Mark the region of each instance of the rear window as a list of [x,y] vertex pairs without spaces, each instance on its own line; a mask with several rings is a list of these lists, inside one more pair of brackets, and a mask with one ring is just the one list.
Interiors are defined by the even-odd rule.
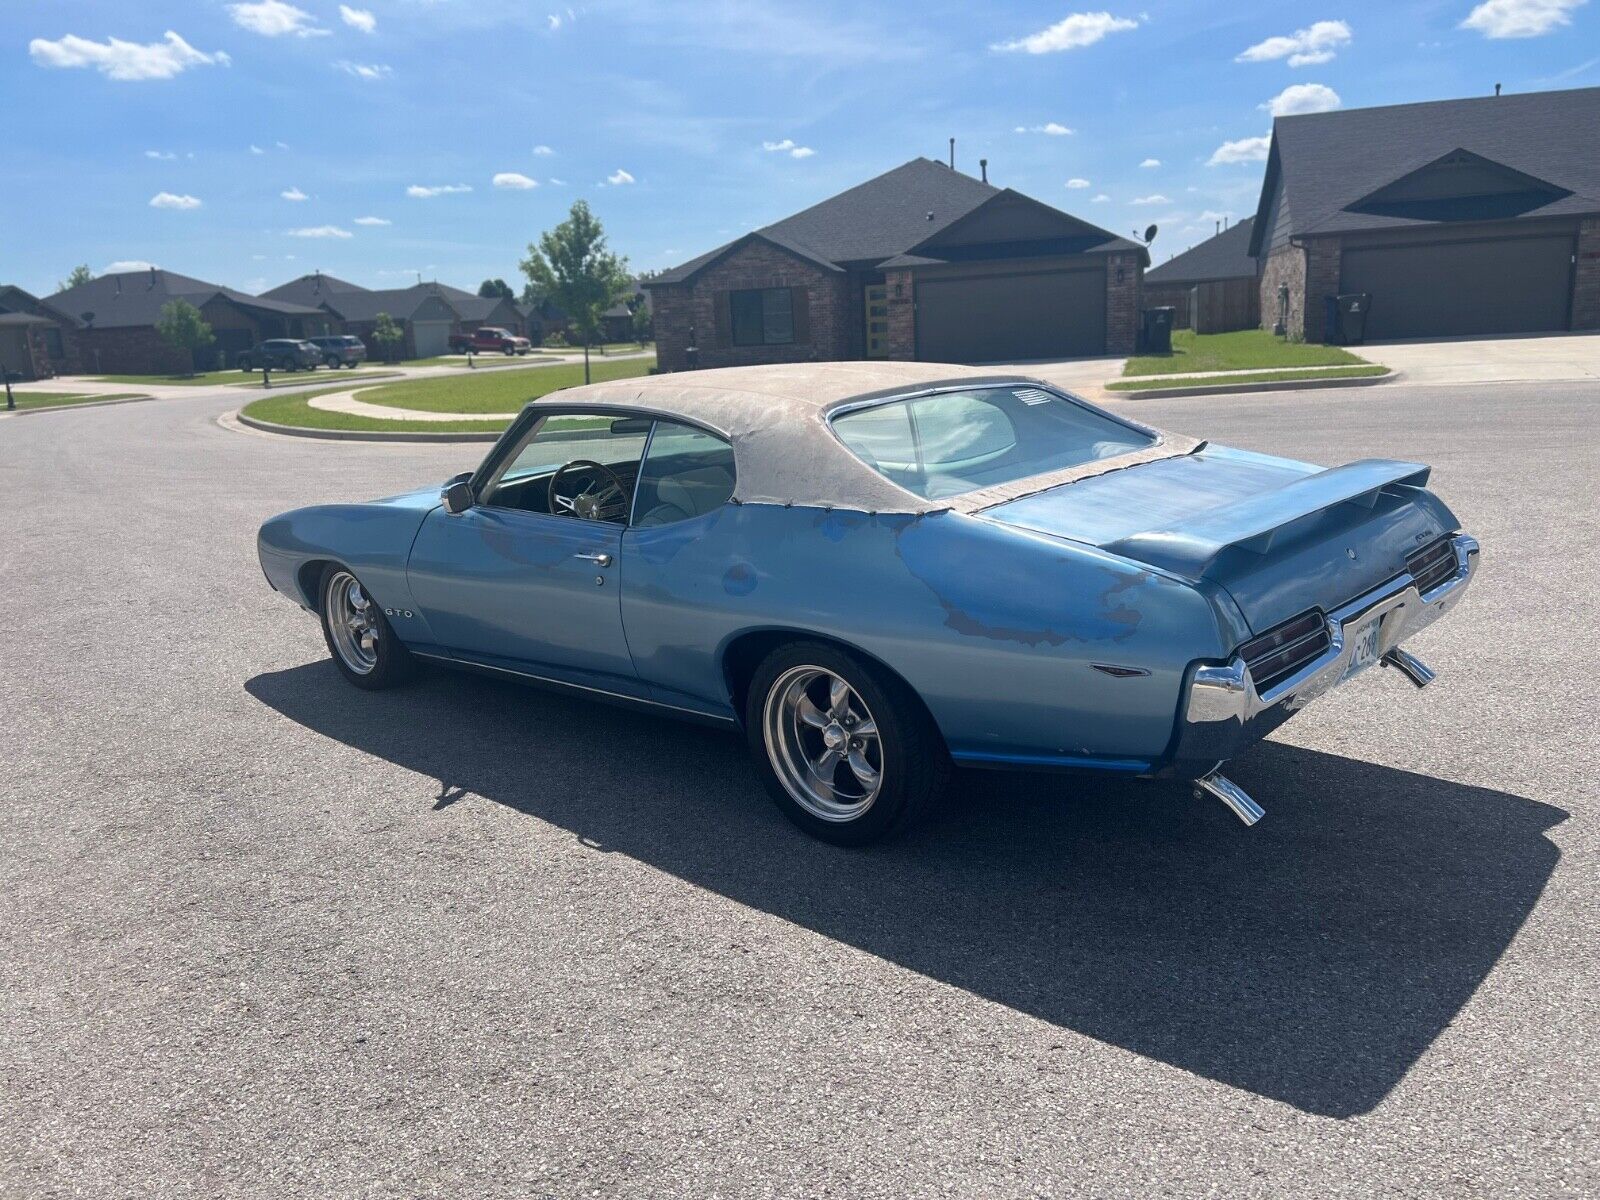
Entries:
[[1142,449],[1154,443],[1149,435],[1065,395],[1038,387],[1017,385],[955,390],[894,400],[837,415],[832,424],[838,436],[858,457],[894,483],[926,499],[941,499]]

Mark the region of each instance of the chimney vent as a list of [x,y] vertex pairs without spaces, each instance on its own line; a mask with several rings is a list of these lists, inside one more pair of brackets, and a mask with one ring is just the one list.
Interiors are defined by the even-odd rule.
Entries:
[[949,138],[949,163],[950,169],[955,170],[955,139],[953,136]]
[[987,158],[981,158],[980,161],[981,176],[982,182],[987,183]]
[[1495,85],[1495,96],[1498,97],[1501,95],[1502,84],[1497,82]]

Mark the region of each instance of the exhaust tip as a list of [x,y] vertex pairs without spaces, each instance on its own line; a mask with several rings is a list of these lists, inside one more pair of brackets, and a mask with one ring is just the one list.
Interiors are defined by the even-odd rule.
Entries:
[[1384,654],[1381,660],[1383,666],[1395,668],[1418,689],[1424,688],[1436,679],[1436,673],[1417,657],[1399,648],[1395,648]]
[[1193,786],[1196,798],[1210,797],[1220,801],[1246,826],[1254,826],[1265,814],[1264,810],[1241,788],[1225,776],[1216,771],[1194,781]]

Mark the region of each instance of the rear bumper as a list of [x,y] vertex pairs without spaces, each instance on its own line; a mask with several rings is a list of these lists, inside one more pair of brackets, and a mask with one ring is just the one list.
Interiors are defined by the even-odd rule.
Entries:
[[1459,534],[1452,539],[1457,568],[1449,578],[1422,594],[1410,574],[1403,574],[1327,615],[1329,648],[1302,669],[1263,692],[1257,689],[1244,659],[1236,657],[1226,664],[1192,667],[1180,709],[1179,725],[1169,773],[1189,778],[1204,775],[1278,727],[1307,704],[1344,682],[1355,647],[1347,634],[1374,618],[1379,620],[1377,659],[1399,646],[1402,641],[1430,625],[1458,602],[1470,585],[1479,563],[1479,543],[1469,535]]

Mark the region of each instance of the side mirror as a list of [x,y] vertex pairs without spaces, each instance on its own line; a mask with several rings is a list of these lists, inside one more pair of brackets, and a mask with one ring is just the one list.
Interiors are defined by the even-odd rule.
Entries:
[[470,486],[465,480],[448,483],[441,493],[441,499],[446,512],[452,515],[457,515],[470,509],[474,503],[474,497]]

